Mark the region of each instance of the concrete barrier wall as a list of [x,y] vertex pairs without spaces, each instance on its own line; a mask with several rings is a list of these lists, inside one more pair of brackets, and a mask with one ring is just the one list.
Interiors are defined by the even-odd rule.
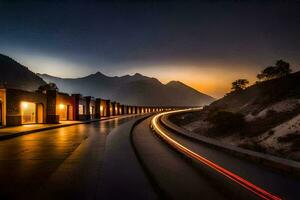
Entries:
[[300,163],[295,161],[282,158],[249,150],[234,146],[233,145],[225,144],[217,140],[200,135],[187,130],[182,128],[178,126],[173,123],[168,119],[172,114],[168,114],[161,117],[160,121],[167,129],[183,135],[187,137],[195,140],[211,147],[231,154],[239,157],[247,159],[272,168],[280,171],[295,175],[300,176]]

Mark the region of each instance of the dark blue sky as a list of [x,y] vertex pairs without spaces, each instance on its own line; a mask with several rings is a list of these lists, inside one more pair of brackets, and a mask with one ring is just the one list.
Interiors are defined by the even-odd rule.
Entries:
[[255,74],[265,66],[273,64],[277,59],[284,59],[288,61],[294,66],[294,70],[299,70],[300,62],[300,3],[290,2],[250,1],[240,3],[216,1],[212,3],[206,3],[175,1],[167,1],[163,2],[153,1],[142,2],[136,1],[122,1],[106,2],[54,1],[43,2],[35,1],[13,1],[13,3],[0,3],[0,52],[8,55],[25,64],[35,72],[43,72],[66,77],[76,77],[99,71],[112,75],[131,74],[137,72],[156,77],[164,82],[173,79],[177,79],[215,96],[222,95],[229,86],[223,86],[235,78],[242,77],[254,80]]

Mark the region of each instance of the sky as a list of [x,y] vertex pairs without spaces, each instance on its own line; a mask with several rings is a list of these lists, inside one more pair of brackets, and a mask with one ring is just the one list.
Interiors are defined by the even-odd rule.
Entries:
[[8,55],[28,67],[31,71],[62,77],[82,77],[98,71],[111,76],[140,73],[147,76],[154,77],[165,83],[172,80],[178,80],[200,91],[217,98],[221,97],[230,90],[231,82],[239,78],[247,78],[253,83],[256,79],[256,74],[266,67],[274,64],[276,60],[283,59],[290,63],[294,71],[300,70],[300,2],[292,1],[159,1],[115,1],[37,1],[18,1],[14,0],[8,1],[0,0],[0,53]]

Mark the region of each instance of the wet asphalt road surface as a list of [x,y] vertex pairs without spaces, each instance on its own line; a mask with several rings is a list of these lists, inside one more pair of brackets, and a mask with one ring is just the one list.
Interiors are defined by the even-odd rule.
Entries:
[[[133,140],[146,170],[159,189],[167,198],[176,199],[260,199],[255,195],[216,171],[209,168],[201,163],[182,156],[171,148],[163,141],[155,135],[149,127],[151,118],[140,123],[134,130],[133,135]],[[273,194],[286,199],[298,199],[298,191],[300,187],[300,181],[299,177],[281,173],[253,162],[241,159],[198,142],[187,138],[162,128],[168,135],[189,149],[240,176]]]
[[101,170],[105,149],[107,137],[113,129],[135,118],[127,117],[125,118],[120,118],[88,124],[77,125],[69,127],[55,129],[22,136],[3,141],[0,141],[0,199],[95,199],[101,179]]

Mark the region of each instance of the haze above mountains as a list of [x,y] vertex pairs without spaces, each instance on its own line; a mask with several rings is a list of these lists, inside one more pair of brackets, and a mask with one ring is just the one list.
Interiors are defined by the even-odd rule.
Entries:
[[7,56],[0,54],[0,85],[5,85],[8,87],[15,88],[32,91],[37,89],[40,85],[46,84],[46,82],[41,78],[34,73],[32,72],[26,67],[20,64]]
[[110,77],[98,72],[85,77],[73,79],[53,77],[46,74],[37,74],[47,82],[53,82],[64,91],[70,93],[81,93],[84,95],[90,95],[110,99],[121,102],[125,104],[144,105],[155,106],[153,105],[171,106],[197,106],[209,103],[213,100],[213,98],[198,91],[178,81],[172,81],[166,84],[163,84],[156,79],[147,77],[137,73],[131,76],[129,75],[118,77]]
[[0,83],[10,87],[26,90],[36,90],[41,85],[51,82],[56,83],[61,92],[72,93],[80,93],[86,96],[91,96],[114,100],[125,104],[155,106],[153,105],[168,106],[198,106],[210,103],[215,99],[194,89],[178,81],[172,81],[166,84],[162,84],[159,80],[142,75],[137,73],[131,76],[129,75],[118,77],[109,77],[99,72],[80,78],[61,78],[52,76],[45,74],[36,74],[32,72],[26,67],[20,64],[7,56],[0,54]]

